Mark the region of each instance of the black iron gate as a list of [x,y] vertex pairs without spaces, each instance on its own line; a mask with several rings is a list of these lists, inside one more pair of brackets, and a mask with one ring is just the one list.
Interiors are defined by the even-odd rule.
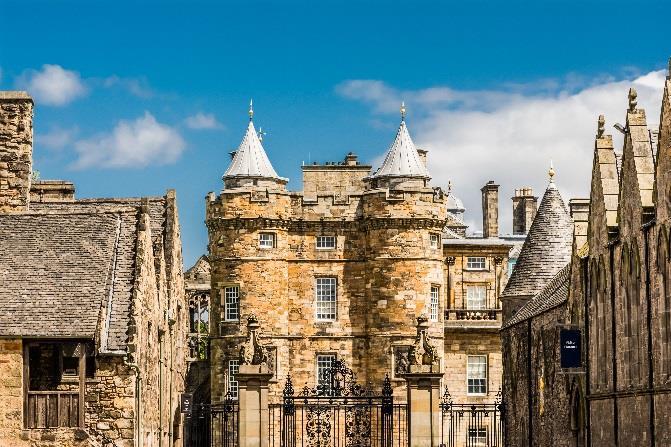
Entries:
[[370,385],[363,385],[356,383],[356,375],[341,361],[336,360],[323,374],[315,388],[305,387],[296,394],[290,377],[288,375],[283,394],[283,403],[278,405],[271,405],[270,412],[268,437],[270,446],[277,447],[388,447],[407,445],[407,426],[406,422],[407,408],[405,404],[394,404],[391,384],[387,376],[379,392]]
[[440,403],[441,413],[441,447],[505,447],[504,405],[501,400],[501,390],[497,393],[494,403],[470,404],[453,404],[449,391],[446,387]]
[[193,408],[192,413],[185,416],[184,446],[193,447],[238,447],[238,402],[228,397],[223,404],[198,404]]

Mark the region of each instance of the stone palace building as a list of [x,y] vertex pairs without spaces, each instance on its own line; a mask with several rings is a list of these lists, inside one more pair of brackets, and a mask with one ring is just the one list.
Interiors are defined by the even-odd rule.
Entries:
[[33,100],[24,92],[0,92],[0,447],[149,447],[181,445],[181,419],[178,406],[179,395],[184,389],[184,373],[186,369],[187,306],[183,284],[181,242],[175,192],[170,189],[164,197],[76,199],[74,184],[62,181],[37,181],[33,176]]
[[[572,200],[567,212],[556,189],[549,187],[519,258],[518,266],[504,293],[504,314],[509,304],[512,317],[505,319],[502,333],[504,360],[504,394],[508,446],[671,446],[671,429],[668,422],[671,409],[671,307],[669,228],[671,224],[671,72],[665,82],[659,126],[649,127],[645,111],[638,106],[636,90],[630,89],[624,126],[615,126],[624,136],[623,148],[615,149],[611,135],[605,132],[605,116],[599,116],[594,146],[590,194],[589,199]],[[578,365],[565,364],[571,344],[563,345],[564,329],[580,331]],[[555,228],[550,237],[534,244],[532,236],[540,219]],[[524,267],[526,281],[514,281],[524,260],[529,260]]]
[[[209,253],[187,272],[187,293],[191,298],[193,361],[209,356],[210,378],[195,373],[195,388],[210,381],[207,392],[200,387],[197,394],[215,403],[237,395],[240,346],[245,339],[247,318],[253,314],[259,319],[261,338],[268,351],[268,366],[273,375],[270,386],[270,399],[278,402],[288,374],[299,388],[306,384],[314,387],[335,359],[344,361],[357,375],[359,381],[380,385],[388,373],[396,396],[405,400],[405,374],[409,363],[409,351],[416,337],[417,318],[428,318],[428,334],[439,353],[443,384],[457,402],[493,402],[501,386],[502,362],[499,333],[502,312],[499,298],[515,259],[509,256],[523,241],[536,209],[537,199],[529,187],[518,190],[513,198],[515,235],[499,236],[498,207],[498,185],[491,181],[482,187],[483,236],[468,238],[463,220],[464,207],[453,191],[432,185],[425,151],[415,147],[406,124],[404,107],[399,128],[381,166],[374,171],[351,152],[341,162],[303,165],[303,192],[287,191],[287,179],[277,174],[266,154],[252,119],[252,108],[246,132],[223,177],[224,187],[219,194],[211,193],[206,197],[206,222],[209,235]],[[203,332],[209,332],[209,355],[201,349]]]

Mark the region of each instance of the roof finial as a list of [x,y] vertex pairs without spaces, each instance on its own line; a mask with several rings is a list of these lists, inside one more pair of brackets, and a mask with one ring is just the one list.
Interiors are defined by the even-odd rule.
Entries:
[[597,138],[602,138],[605,130],[605,119],[604,115],[599,115],[598,121]]
[[253,106],[253,99],[250,99],[249,107],[249,111],[248,111],[250,122],[253,118],[254,113]]
[[550,167],[548,171],[549,179],[549,180],[551,184],[553,183],[555,174],[556,174],[554,169],[553,166],[553,162],[554,161],[550,160]]
[[452,188],[452,184],[451,180],[448,180],[448,193],[450,193]]
[[403,100],[400,109],[401,117],[401,121],[404,121],[405,119],[406,113],[406,109],[404,101]]
[[629,100],[629,110],[633,112],[635,109],[636,111],[637,103],[637,93],[636,89],[632,87],[633,88],[630,88],[628,96]]
[[266,134],[266,132],[264,132],[262,127],[259,127],[259,129],[257,133],[258,137],[260,142],[263,142],[263,139]]

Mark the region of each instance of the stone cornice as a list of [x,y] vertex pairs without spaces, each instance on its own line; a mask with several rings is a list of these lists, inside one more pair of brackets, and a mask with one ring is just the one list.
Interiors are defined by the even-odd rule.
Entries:
[[282,229],[294,232],[300,232],[313,230],[336,229],[343,229],[355,231],[391,228],[429,229],[440,231],[445,227],[447,219],[416,217],[397,218],[389,217],[370,217],[364,218],[329,220],[325,219],[315,220],[251,217],[238,217],[228,218],[208,218],[206,224],[209,231],[245,229]]

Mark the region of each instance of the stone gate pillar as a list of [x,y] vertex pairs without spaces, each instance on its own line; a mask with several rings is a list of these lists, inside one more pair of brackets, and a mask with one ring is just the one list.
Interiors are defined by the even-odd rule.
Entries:
[[409,447],[437,447],[440,443],[441,424],[440,399],[440,381],[443,375],[440,371],[439,357],[435,348],[430,342],[427,331],[429,326],[426,317],[420,316],[418,320],[416,339],[410,353],[410,364],[407,372],[404,376],[407,384],[408,420]]
[[246,340],[240,348],[240,363],[239,372],[235,375],[238,383],[239,420],[238,431],[239,447],[268,447],[269,408],[268,395],[268,384],[273,375],[267,365],[267,351],[259,342],[257,333],[259,326],[257,318],[253,315],[248,318],[248,335]]

